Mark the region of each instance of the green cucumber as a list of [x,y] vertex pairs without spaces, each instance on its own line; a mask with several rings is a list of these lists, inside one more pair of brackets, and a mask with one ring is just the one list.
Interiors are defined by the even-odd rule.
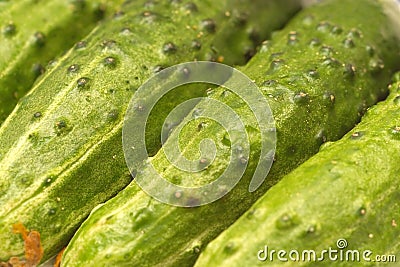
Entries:
[[[84,41],[78,43],[48,70],[44,76],[19,103],[0,129],[0,246],[0,261],[23,253],[22,239],[11,231],[12,225],[19,222],[28,228],[40,232],[45,260],[65,246],[79,225],[96,205],[105,201],[114,195],[132,180],[125,163],[121,142],[124,113],[135,90],[156,71],[163,67],[195,59],[209,59],[210,55],[224,56],[225,62],[236,62],[243,59],[244,53],[221,54],[214,51],[225,49],[213,43],[214,38],[232,32],[238,39],[230,46],[241,45],[249,40],[248,29],[256,27],[256,20],[244,25],[231,22],[237,19],[234,15],[251,3],[243,0],[207,1],[154,1],[128,1],[114,19],[96,27]],[[266,5],[263,0],[250,2],[257,7],[250,17],[279,12],[278,20],[281,25],[299,8],[299,1],[292,1],[279,5]],[[180,90],[168,98],[176,101],[204,94],[207,87],[194,90]],[[274,20],[268,28],[270,32],[277,27],[278,22]],[[166,100],[159,110],[170,109],[170,104]],[[148,149],[154,151],[159,141]],[[226,16],[228,11],[233,16]],[[214,25],[210,31],[210,23]]]
[[[209,96],[231,107],[240,117],[246,126],[251,142],[251,154],[245,174],[233,190],[220,200],[204,206],[193,208],[174,207],[160,202],[146,194],[133,182],[115,197],[95,209],[78,230],[64,252],[62,266],[191,266],[205,246],[239,217],[269,188],[283,176],[317,152],[322,142],[339,139],[359,121],[365,109],[387,96],[387,84],[393,72],[400,65],[400,56],[392,51],[399,51],[399,44],[392,19],[387,16],[379,2],[370,0],[356,1],[348,0],[326,1],[326,2],[303,11],[280,32],[274,35],[271,43],[265,43],[260,50],[242,70],[259,85],[263,93],[270,101],[277,128],[277,148],[275,161],[263,185],[253,193],[248,193],[249,183],[257,164],[260,151],[260,137],[256,122],[249,108],[234,94],[223,88],[214,89]],[[205,170],[195,173],[183,172],[173,166],[166,158],[162,150],[149,161],[159,172],[161,176],[176,184],[191,187],[210,183],[219,177],[229,164],[231,143],[225,130],[215,121],[201,117],[190,121],[180,132],[172,132],[172,136],[179,136],[179,144],[186,157],[204,162],[199,156],[198,145],[204,138],[213,140],[218,151],[215,160]],[[205,99],[188,115],[195,118],[198,112],[207,108]],[[199,204],[197,199],[189,199],[187,204]],[[137,173],[147,173],[149,168],[145,167]],[[176,192],[171,198],[183,196]]]
[[[356,250],[362,266],[372,264],[363,259],[363,251],[369,250],[374,253],[366,257],[375,260],[375,255],[398,255],[400,229],[397,225],[400,218],[399,200],[400,146],[400,79],[389,87],[391,91],[388,99],[371,108],[359,124],[339,141],[325,144],[320,152],[285,177],[262,197],[239,219],[216,239],[209,244],[196,263],[196,266],[271,266],[292,265],[288,253],[282,257],[288,259],[286,265],[278,259],[276,253],[271,257],[271,250],[299,251],[314,250],[320,259],[322,250],[331,248],[339,251],[336,242],[341,239],[346,239],[348,246],[342,250],[345,256],[347,250]],[[330,261],[326,253],[324,261],[300,261],[295,266],[335,266],[356,266],[359,262],[345,261]]]
[[0,61],[0,125],[14,108],[18,101],[31,87],[38,76],[44,72],[47,62],[58,56],[91,31],[99,20],[104,16],[104,12],[115,11],[122,1],[113,1],[91,0],[85,1],[70,0],[66,1],[54,0],[37,1],[31,0],[20,0],[0,3],[0,52],[1,56]]

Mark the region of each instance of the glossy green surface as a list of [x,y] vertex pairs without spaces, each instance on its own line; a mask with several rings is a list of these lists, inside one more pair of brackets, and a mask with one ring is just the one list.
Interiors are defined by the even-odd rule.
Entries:
[[[387,96],[387,85],[394,70],[400,67],[400,56],[392,51],[399,51],[399,43],[394,37],[396,30],[378,2],[369,0],[358,1],[346,0],[337,0],[306,9],[297,16],[280,32],[274,35],[271,42],[265,43],[251,61],[241,70],[255,81],[269,101],[275,117],[278,141],[275,162],[262,187],[252,194],[248,192],[249,182],[258,161],[260,139],[254,118],[246,105],[233,94],[223,88],[218,88],[209,93],[209,97],[219,100],[233,108],[245,124],[251,141],[251,156],[245,175],[235,188],[223,198],[211,204],[195,208],[178,208],[161,203],[147,195],[133,182],[115,197],[93,211],[77,232],[67,248],[63,258],[64,266],[191,266],[208,243],[222,232],[247,210],[260,196],[285,175],[316,153],[323,142],[337,140],[355,126],[367,108]],[[163,177],[175,183],[186,186],[196,186],[211,182],[221,174],[229,162],[230,142],[221,126],[211,120],[199,118],[187,124],[180,133],[180,144],[185,157],[199,160],[198,144],[205,138],[213,139],[218,150],[216,159],[206,170],[196,173],[181,172],[166,159],[162,150],[150,160]],[[201,101],[189,116],[194,116],[199,110],[207,108]],[[256,231],[255,226],[247,228],[249,232]],[[146,173],[146,168],[138,171]],[[198,201],[189,197],[188,201]]]
[[[191,60],[211,59],[223,56],[224,62],[233,63],[242,61],[248,44],[256,45],[249,39],[248,28],[259,25],[250,20],[248,25],[238,25],[232,22],[250,1],[175,1],[151,2],[142,0],[126,2],[113,20],[99,25],[83,41],[78,43],[61,58],[52,64],[42,78],[22,100],[0,129],[0,245],[0,260],[6,260],[10,257],[23,254],[23,243],[20,236],[12,233],[12,225],[20,221],[29,229],[39,231],[45,252],[44,260],[64,247],[79,225],[94,207],[110,198],[130,182],[132,178],[125,164],[122,148],[121,132],[125,110],[136,89],[160,68]],[[166,99],[154,121],[162,117],[161,112],[171,108],[170,100],[175,103],[186,98],[203,95],[207,87],[194,86],[186,90],[180,90]],[[222,54],[215,52],[220,46],[213,41],[220,35],[229,36],[229,32],[236,36],[238,53]],[[298,1],[291,1],[290,9],[285,6],[285,15],[281,14],[264,32],[270,32],[283,23],[299,6]],[[272,9],[261,0],[252,3],[261,7],[253,9],[251,16]],[[161,139],[150,138],[149,150],[155,152]],[[203,27],[205,19],[215,25],[215,31]]]

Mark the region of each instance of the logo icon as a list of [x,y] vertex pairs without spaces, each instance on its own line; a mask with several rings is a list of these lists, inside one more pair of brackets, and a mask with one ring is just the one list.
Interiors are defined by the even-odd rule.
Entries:
[[238,97],[251,111],[258,124],[253,126],[258,128],[260,140],[259,145],[259,159],[248,188],[249,192],[255,191],[264,181],[271,167],[274,157],[276,142],[276,132],[272,113],[267,101],[255,83],[238,70],[223,64],[199,61],[180,64],[162,70],[145,82],[136,92],[131,101],[126,114],[123,129],[123,146],[126,163],[137,184],[148,194],[161,202],[180,207],[191,207],[205,205],[219,199],[232,190],[242,177],[247,167],[250,156],[250,143],[244,119],[228,104],[208,96],[191,99],[180,104],[171,111],[164,122],[164,126],[168,126],[172,122],[180,122],[173,128],[172,133],[164,132],[171,127],[164,127],[161,134],[162,150],[168,160],[169,164],[180,170],[182,177],[190,173],[201,173],[213,163],[217,154],[217,147],[211,138],[206,138],[200,142],[199,147],[201,157],[196,160],[186,159],[181,150],[182,144],[179,143],[180,131],[193,119],[206,118],[215,121],[226,130],[230,145],[230,159],[228,165],[219,177],[208,184],[197,187],[188,187],[177,185],[163,178],[162,173],[158,172],[148,156],[145,137],[146,123],[153,108],[162,97],[174,88],[191,83],[206,83],[221,86]]

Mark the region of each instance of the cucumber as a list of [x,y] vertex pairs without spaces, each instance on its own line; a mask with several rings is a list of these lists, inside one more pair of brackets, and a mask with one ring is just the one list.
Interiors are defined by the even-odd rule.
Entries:
[[104,12],[114,12],[122,0],[108,2],[97,0],[80,1],[82,0],[71,0],[66,1],[54,0],[35,1],[31,0],[0,2],[0,52],[1,56],[0,61],[0,126],[14,108],[18,100],[30,89],[37,77],[44,72],[48,61],[58,56],[92,30],[100,19],[104,16]]
[[[344,255],[349,250],[358,250],[360,261],[367,266],[381,266],[363,260],[363,251],[369,250],[374,253],[366,257],[374,260],[376,255],[398,255],[400,229],[397,225],[400,217],[399,201],[400,197],[399,192],[400,182],[398,178],[400,157],[398,152],[400,148],[400,79],[390,86],[391,93],[387,99],[370,109],[360,123],[339,141],[325,144],[320,152],[285,177],[262,197],[239,219],[216,239],[209,244],[196,263],[196,266],[272,266],[283,266],[275,254],[272,259],[270,255],[271,250],[298,250],[301,256],[302,250],[315,250],[319,259],[322,250],[330,248],[343,251]],[[326,254],[324,261],[308,261],[298,262],[297,266],[333,266]],[[334,266],[355,266],[356,263],[349,261],[335,261]],[[347,240],[347,247],[339,250],[336,242],[341,239]],[[286,266],[292,262],[288,254],[282,257],[288,259]],[[346,245],[338,243],[340,247]]]
[[[277,147],[275,161],[267,178],[260,188],[252,193],[248,192],[249,182],[256,167],[260,150],[260,135],[256,128],[257,123],[249,108],[235,94],[224,88],[216,88],[208,97],[229,105],[240,117],[245,125],[251,142],[251,154],[245,174],[235,188],[220,200],[207,205],[194,208],[182,208],[164,204],[149,196],[133,182],[115,197],[95,209],[77,231],[64,253],[62,266],[191,266],[205,246],[239,217],[269,188],[286,174],[318,151],[321,143],[339,139],[358,122],[366,108],[387,96],[387,84],[394,69],[399,68],[400,56],[392,51],[399,51],[399,42],[391,19],[384,13],[383,6],[376,1],[366,0],[360,1],[338,0],[329,1],[302,11],[280,32],[274,35],[271,42],[265,43],[258,52],[242,70],[260,86],[262,92],[269,100],[275,119],[277,131]],[[215,160],[203,172],[191,173],[183,172],[173,166],[166,158],[163,150],[149,160],[162,177],[176,184],[191,187],[210,183],[219,177],[229,164],[231,143],[226,131],[214,120],[195,116],[207,108],[207,99],[198,104],[187,117],[195,117],[179,132],[173,132],[165,144],[167,146],[172,137],[179,135],[179,144],[186,158],[202,162],[203,158],[199,158],[198,144],[204,139],[211,139],[218,150]],[[187,198],[187,204],[200,205],[199,199]],[[150,168],[146,166],[136,172],[145,174]],[[183,196],[176,194],[170,198]]]
[[[124,113],[135,90],[154,73],[167,66],[194,59],[207,59],[211,56],[223,56],[226,62],[235,62],[243,59],[244,53],[221,54],[214,51],[222,49],[212,42],[220,33],[226,36],[230,31],[239,38],[232,46],[248,43],[248,30],[257,26],[255,19],[246,25],[231,23],[250,2],[233,0],[219,1],[127,1],[113,20],[99,25],[82,41],[58,60],[26,96],[22,98],[16,108],[0,128],[0,242],[0,260],[6,260],[10,257],[24,254],[22,239],[11,231],[12,225],[19,222],[29,229],[39,232],[44,250],[43,262],[65,246],[79,225],[94,207],[112,197],[132,180],[124,160],[121,142]],[[266,27],[270,32],[298,9],[298,0],[279,5],[279,1],[271,1],[269,6],[261,0],[251,3],[256,7],[249,17],[257,17],[261,14],[279,12],[278,20]],[[204,94],[207,87],[193,89],[180,90],[166,98],[159,109],[163,111],[170,108],[169,100],[175,101]],[[158,149],[150,144],[149,151]],[[210,24],[214,25],[212,31],[208,31]],[[246,51],[246,47],[234,51]],[[159,113],[155,121],[163,115]]]

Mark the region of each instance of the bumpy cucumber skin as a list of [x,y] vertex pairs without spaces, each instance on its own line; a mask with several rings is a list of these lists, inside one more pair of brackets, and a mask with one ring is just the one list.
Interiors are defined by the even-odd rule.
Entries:
[[[318,253],[330,247],[337,250],[336,241],[345,237],[348,243],[347,249],[360,251],[371,250],[376,255],[398,255],[400,229],[398,225],[400,213],[399,203],[400,197],[398,189],[400,185],[398,177],[400,170],[399,160],[400,140],[400,80],[390,86],[391,92],[388,99],[371,108],[359,124],[339,141],[326,144],[320,152],[285,177],[275,186],[263,196],[235,223],[207,246],[195,266],[288,266],[291,262],[284,264],[275,257],[273,263],[268,259],[264,262],[258,261],[256,253],[267,245],[269,249],[284,250],[314,250]],[[368,262],[344,262],[336,261],[334,266],[382,266],[378,263]],[[333,266],[326,257],[325,261],[315,262],[298,262],[295,266]]]
[[[161,67],[173,65],[184,61],[208,59],[212,56],[224,56],[224,62],[232,63],[243,59],[243,53],[225,55],[214,52],[213,38],[220,33],[242,31],[235,45],[239,45],[249,39],[246,26],[229,23],[236,17],[226,15],[227,11],[234,14],[248,5],[249,1],[174,1],[168,2],[128,1],[114,20],[97,26],[84,41],[80,42],[60,59],[52,64],[44,76],[19,103],[0,129],[0,240],[0,260],[7,260],[10,256],[23,255],[23,243],[21,237],[12,233],[12,225],[21,221],[28,229],[40,232],[45,253],[43,261],[64,247],[82,221],[96,205],[105,201],[114,195],[132,180],[125,163],[121,142],[121,132],[125,110],[135,90]],[[174,96],[176,101],[203,95],[206,88],[192,87],[197,90],[186,90]],[[215,32],[207,32],[202,26],[202,20],[212,18],[216,24]],[[291,7],[281,19],[289,17],[299,6],[298,1],[291,1]],[[261,1],[252,3],[261,7],[257,12],[265,11]],[[198,40],[202,45],[193,47],[193,40]]]
[[48,61],[58,56],[91,31],[99,20],[107,13],[114,13],[123,0],[113,1],[86,0],[88,1],[74,0],[63,1],[55,0],[36,1],[30,0],[22,0],[3,3],[0,13],[0,84],[0,126],[14,108],[18,101],[31,87],[38,76],[44,72]]
[[[254,0],[250,6],[248,0],[235,0],[235,4],[228,8],[220,15],[224,15],[223,25],[217,25],[218,33],[210,44],[206,45],[211,48],[202,58],[197,55],[196,59],[202,59],[213,61],[218,61],[228,65],[242,65],[248,61],[249,57],[253,55],[258,45],[265,39],[269,37],[274,30],[281,28],[288,19],[300,9],[300,0],[294,0],[279,1],[271,0]],[[154,156],[161,147],[160,136],[160,132],[164,121],[169,112],[175,107],[177,95],[181,95],[194,97],[199,96],[203,96],[204,91],[199,91],[199,85],[190,85],[183,88],[181,92],[173,92],[169,94],[162,99],[161,105],[155,107],[152,111],[153,116],[147,121],[146,136],[147,147],[149,156]],[[191,90],[198,90],[197,94],[185,92]],[[167,67],[170,65],[165,64],[160,67]],[[194,40],[198,40],[197,36]],[[198,25],[191,25],[195,27]]]
[[[391,52],[400,50],[391,25],[378,2],[366,1],[337,0],[328,2],[305,10],[282,31],[274,36],[271,44],[266,43],[242,71],[255,81],[269,100],[276,120],[278,139],[276,158],[269,175],[260,189],[253,193],[248,193],[248,185],[258,160],[260,139],[257,130],[253,127],[256,123],[247,107],[235,97],[222,89],[215,90],[210,96],[230,105],[242,118],[248,129],[252,145],[248,169],[242,179],[232,191],[219,201],[197,208],[179,208],[160,203],[147,195],[133,182],[115,197],[94,211],[77,232],[67,248],[63,258],[64,266],[94,266],[100,263],[105,266],[115,265],[124,266],[191,266],[207,244],[230,225],[254,203],[262,194],[282,177],[317,152],[322,142],[339,139],[358,122],[366,108],[387,95],[387,83],[393,70],[399,67],[399,55]],[[225,132],[215,122],[199,119],[187,125],[180,134],[181,149],[188,158],[198,159],[198,145],[204,138],[213,138],[219,153],[211,166],[201,173],[182,174],[166,160],[162,150],[151,160],[164,178],[186,186],[194,186],[210,182],[219,176],[228,164],[230,150],[225,139]],[[200,131],[198,126],[202,121],[207,123]],[[331,46],[333,51],[326,47]]]
[[[244,65],[256,52],[256,47],[264,40],[270,38],[272,32],[271,29],[278,29],[283,26],[283,22],[287,21],[289,15],[293,15],[300,7],[299,5],[300,1],[293,0],[277,1],[271,0],[255,2],[247,5],[245,0],[240,0],[241,4],[241,9],[232,10],[231,13],[226,13],[225,15],[235,17],[230,22],[232,26],[236,25],[240,26],[247,34],[249,38],[239,38],[243,33],[242,31],[230,32],[224,32],[223,34],[219,34],[214,41],[214,45],[220,54],[224,55],[237,54],[241,53],[244,57],[236,59],[236,61],[224,62],[225,64],[232,65]],[[258,14],[255,16],[252,14]]]

